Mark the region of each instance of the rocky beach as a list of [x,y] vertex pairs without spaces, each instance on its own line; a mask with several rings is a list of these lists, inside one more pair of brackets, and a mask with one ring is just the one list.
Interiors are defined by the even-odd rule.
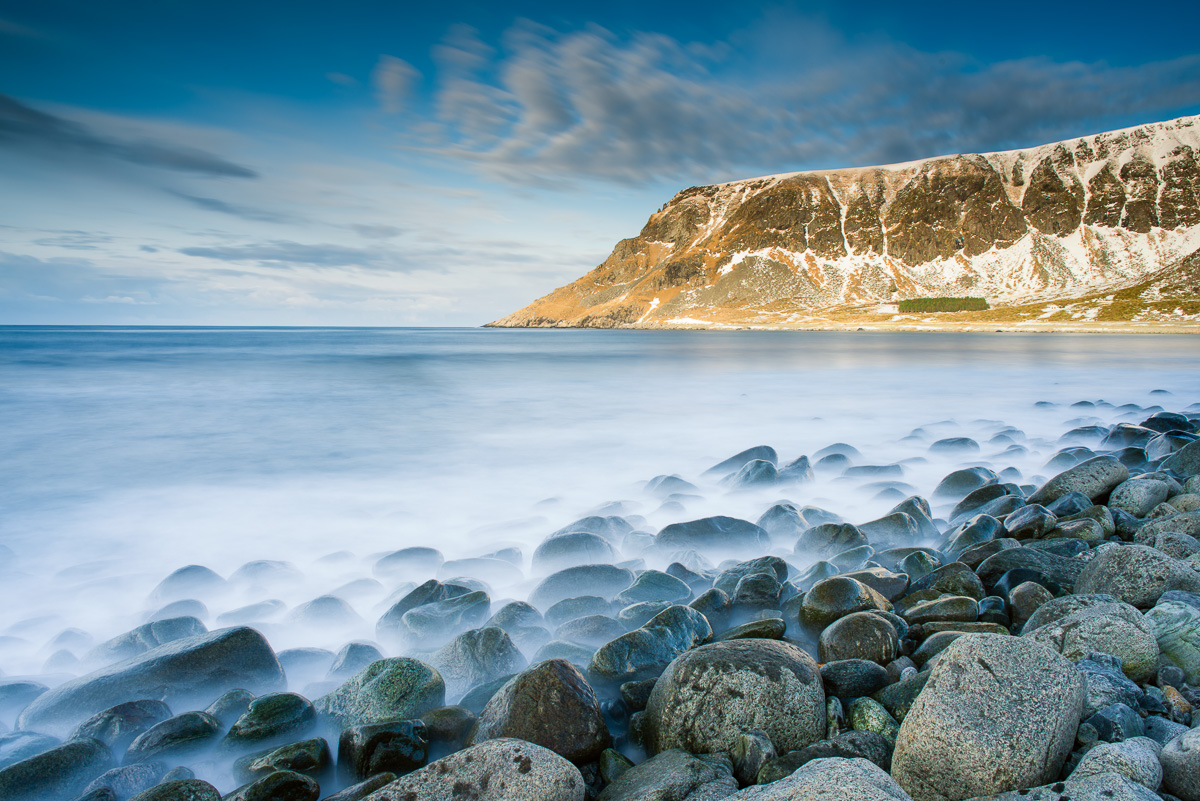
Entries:
[[[1003,421],[935,422],[900,435],[907,458],[875,461],[872,442],[837,442],[785,459],[767,444],[748,448],[695,475],[663,474],[629,484],[629,498],[607,501],[580,519],[543,534],[532,550],[510,545],[468,556],[444,555],[437,540],[359,557],[337,551],[318,561],[347,580],[340,590],[291,607],[276,599],[311,570],[282,560],[252,560],[225,576],[200,563],[169,571],[145,599],[146,623],[100,643],[70,626],[57,635],[40,675],[0,675],[0,798],[16,801],[188,801],[504,799],[508,801],[675,799],[682,801],[817,799],[1007,800],[1200,799],[1200,589],[1200,406],[1163,392],[1155,404],[1040,403],[1037,410],[1063,422],[1055,437],[1035,436]],[[322,644],[342,632],[343,647],[272,647],[283,627]],[[7,571],[21,571],[20,555],[10,554]],[[884,514],[854,513],[889,505]]]

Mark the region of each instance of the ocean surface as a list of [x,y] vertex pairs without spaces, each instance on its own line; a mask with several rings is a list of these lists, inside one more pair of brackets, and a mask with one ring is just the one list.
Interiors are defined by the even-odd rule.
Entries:
[[[1143,408],[1182,409],[1200,400],[1200,338],[1179,336],[427,329],[0,328],[0,509],[0,584],[0,672],[67,678],[87,647],[144,622],[162,602],[151,595],[159,582],[178,567],[200,563],[226,577],[249,560],[283,560],[295,567],[296,582],[270,591],[290,608],[329,592],[345,599],[361,617],[361,626],[320,633],[279,620],[267,632],[275,648],[313,645],[335,649],[353,637],[370,638],[381,609],[403,589],[372,573],[378,556],[409,545],[430,545],[454,559],[519,547],[527,582],[495,588],[494,598],[523,597],[535,581],[528,557],[546,534],[588,513],[622,513],[651,534],[664,524],[719,513],[755,519],[776,500],[818,504],[858,523],[884,512],[906,491],[928,495],[942,475],[963,464],[1014,466],[1027,483],[1041,479],[1064,431],[1091,423],[1144,419]],[[700,477],[704,469],[747,446],[772,445],[784,463],[840,440],[861,451],[860,464],[901,464],[904,476],[897,486],[825,476],[802,487],[735,494]],[[648,478],[678,473],[703,491],[667,509],[641,491]],[[969,457],[929,453],[929,442],[948,436],[973,436],[982,450]],[[229,608],[256,600],[249,591],[236,598],[208,600],[208,625]]]

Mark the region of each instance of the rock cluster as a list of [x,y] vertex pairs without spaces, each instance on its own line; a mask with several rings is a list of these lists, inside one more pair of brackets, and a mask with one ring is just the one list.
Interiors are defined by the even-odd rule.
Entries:
[[[775,450],[760,446],[728,458],[694,480],[657,476],[644,490],[657,503],[678,504],[711,490],[744,504],[748,485],[773,497],[756,521],[720,516],[673,522],[652,533],[634,513],[590,515],[549,535],[533,554],[528,576],[520,553],[505,551],[447,562],[432,548],[410,548],[377,558],[374,575],[403,585],[380,609],[376,643],[352,641],[338,654],[309,647],[276,652],[256,627],[210,630],[194,615],[162,618],[89,650],[99,667],[74,679],[0,677],[0,798],[18,801],[195,801],[503,799],[510,801],[793,799],[934,801],[1098,798],[1200,801],[1200,561],[1200,406],[1178,413],[1125,408],[1122,422],[1069,431],[1041,477],[969,462],[983,451],[964,436],[938,439],[929,452],[964,460],[923,497],[907,484],[904,465],[867,465],[858,449],[841,443],[780,468]],[[822,473],[877,489],[893,508],[873,520],[846,520],[828,510],[787,501]],[[209,569],[192,566],[173,573],[155,591],[154,602],[204,615],[196,598],[227,584]],[[297,608],[306,626],[359,613],[332,594]],[[246,575],[288,577],[288,567],[264,562],[245,566]],[[494,602],[495,585],[529,598]],[[1009,426],[999,440],[1037,444]],[[1061,216],[1047,201],[1040,212],[1049,223]],[[1035,169],[1031,182],[1053,189]]]

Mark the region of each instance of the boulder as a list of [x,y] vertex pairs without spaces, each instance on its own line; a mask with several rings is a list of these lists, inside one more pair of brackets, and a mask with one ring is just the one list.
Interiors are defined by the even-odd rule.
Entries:
[[866,759],[830,757],[809,761],[788,776],[772,783],[753,786],[726,797],[727,801],[913,801],[898,783],[878,766]]
[[1105,773],[1117,773],[1152,790],[1157,790],[1162,782],[1163,770],[1158,757],[1161,746],[1145,737],[1137,737],[1117,743],[1102,743],[1087,751],[1070,775],[1073,781]]
[[1163,801],[1156,793],[1120,774],[1110,772],[1086,777],[1076,780],[1071,779],[1043,786],[1002,793],[975,798],[969,801]]
[[586,789],[582,773],[567,760],[543,747],[517,739],[499,738],[464,749],[432,763],[391,783],[365,797],[364,801],[457,801],[468,798],[478,801],[584,801]]
[[588,672],[595,680],[618,683],[657,676],[670,662],[682,653],[712,639],[712,628],[705,616],[690,607],[675,605],[655,616],[644,626],[614,639],[597,650],[589,663]]
[[1079,593],[1110,593],[1133,606],[1144,609],[1154,606],[1163,593],[1170,590],[1200,591],[1200,575],[1184,564],[1150,547],[1133,544],[1111,544],[1098,549],[1093,557],[1083,568],[1076,581],[1075,588]]
[[896,658],[899,648],[899,636],[895,627],[889,620],[872,612],[857,612],[838,619],[823,630],[818,640],[818,654],[822,663],[840,660],[868,660],[883,666]]
[[674,524],[664,527],[656,536],[656,546],[660,552],[669,553],[694,549],[707,555],[734,556],[746,551],[755,551],[761,553],[770,547],[770,536],[763,528],[744,520],[723,516],[718,516]]
[[1192,729],[1177,736],[1164,746],[1159,756],[1163,771],[1163,789],[1184,801],[1200,801],[1200,729]]
[[221,796],[215,787],[204,781],[192,778],[166,781],[144,791],[133,797],[128,801],[220,801]]
[[348,727],[342,730],[338,743],[338,771],[345,780],[353,782],[362,780],[378,774],[388,772],[400,774],[422,767],[427,759],[429,742],[425,725],[421,720],[394,720],[379,723]]
[[540,582],[530,595],[530,602],[539,609],[547,610],[565,599],[581,596],[597,596],[609,601],[635,581],[633,572],[625,568],[603,564],[592,564],[572,567],[558,571],[548,576]]
[[1158,671],[1159,648],[1152,626],[1143,620],[1142,614],[1128,604],[1114,603],[1088,607],[1037,629],[1022,632],[1022,636],[1046,644],[1071,661],[1078,661],[1094,651],[1111,654],[1121,660],[1125,675],[1137,682],[1147,681]]
[[646,711],[645,736],[648,752],[655,753],[678,747],[694,753],[728,752],[738,735],[751,730],[766,733],[779,753],[796,750],[825,736],[825,696],[820,674],[812,658],[793,644],[773,640],[736,640],[705,645],[676,658],[667,668],[653,687]]
[[839,618],[857,612],[869,610],[890,611],[893,606],[883,596],[860,581],[843,576],[834,576],[817,582],[805,595],[800,611],[800,619],[802,623],[817,629],[823,628]]
[[373,663],[332,692],[316,700],[314,706],[320,714],[333,718],[343,727],[399,719],[416,719],[429,710],[445,705],[445,683],[436,669],[416,659],[397,657],[381,660]]
[[724,799],[737,790],[737,783],[731,774],[732,767],[729,757],[723,754],[695,755],[676,749],[670,749],[626,770],[598,796],[598,801],[666,801],[670,799]]
[[157,698],[176,708],[187,708],[189,703],[201,707],[226,690],[240,687],[256,692],[266,692],[283,689],[285,681],[279,662],[263,636],[253,629],[241,627],[220,630],[170,642],[127,660],[65,683],[38,697],[20,715],[18,727],[63,736],[84,719],[116,705],[145,698]]
[[1144,618],[1152,630],[1165,663],[1177,667],[1183,671],[1186,682],[1194,686],[1200,686],[1200,608],[1175,600],[1164,600],[1144,614]]
[[463,632],[429,657],[429,663],[438,671],[445,683],[447,695],[452,699],[456,699],[473,687],[513,673],[525,667],[526,660],[505,631],[497,627],[488,627]]
[[74,797],[92,780],[113,766],[113,757],[107,746],[96,740],[88,738],[71,741],[20,761],[0,770],[0,797],[8,801],[63,801]]
[[1128,468],[1115,458],[1108,456],[1099,456],[1087,460],[1056,475],[1027,499],[1030,504],[1048,504],[1071,492],[1079,492],[1095,502],[1105,498],[1111,490],[1129,478]]
[[466,742],[471,745],[498,738],[517,738],[545,747],[578,765],[584,765],[597,759],[602,751],[611,744],[611,738],[594,691],[577,668],[565,660],[557,659],[544,661],[511,679],[487,702]]
[[893,758],[892,775],[916,801],[952,801],[1038,785],[1056,778],[1073,745],[1086,693],[1083,676],[1071,663],[1045,645],[1024,638],[990,635],[964,635],[953,642],[940,656],[927,683],[901,725]]

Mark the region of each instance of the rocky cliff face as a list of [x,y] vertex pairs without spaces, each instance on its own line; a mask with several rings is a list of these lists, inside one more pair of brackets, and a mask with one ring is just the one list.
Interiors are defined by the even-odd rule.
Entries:
[[1017,151],[941,157],[897,165],[781,175],[684,190],[653,215],[637,237],[620,241],[608,259],[595,270],[491,325],[502,326],[667,327],[685,325],[788,325],[819,309],[867,305],[923,296],[982,296],[995,304],[1027,303],[1132,286],[1176,264],[1200,247],[1200,117],[1190,117]]

